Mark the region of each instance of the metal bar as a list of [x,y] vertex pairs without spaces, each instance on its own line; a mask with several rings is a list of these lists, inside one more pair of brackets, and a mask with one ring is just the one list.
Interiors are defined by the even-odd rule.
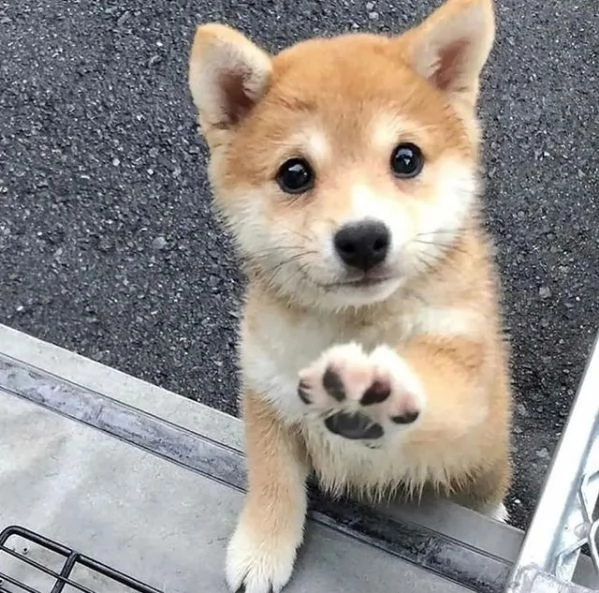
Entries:
[[[0,572],[0,578],[4,583],[4,581],[14,586],[19,587],[22,591],[26,591],[28,593],[41,593],[40,591],[32,588],[25,584],[20,582],[5,574]],[[8,593],[13,593],[9,591]],[[4,590],[6,589],[1,589]]]
[[[0,546],[0,552],[7,554],[20,561],[53,578],[57,583],[50,593],[60,593],[64,587],[66,578],[72,567],[72,566],[69,567],[67,573],[65,573],[65,568],[60,574],[31,559],[24,555],[10,549],[4,546]],[[87,589],[80,589],[85,593],[94,593],[88,589]],[[62,583],[61,588],[57,589],[58,583]],[[33,539],[29,541],[33,543]],[[50,548],[47,546],[43,546],[45,547]]]
[[599,492],[599,484],[593,478],[599,468],[599,359],[599,340],[596,339],[565,428],[552,461],[534,516],[511,574],[506,593],[522,592],[522,573],[531,568],[550,575],[563,582],[571,580],[583,545],[594,532],[592,525],[592,514]]
[[518,593],[595,593],[590,589],[567,582],[561,581],[554,576],[540,571],[534,567],[529,567],[521,570],[519,574],[517,589]]
[[28,530],[22,528],[17,526],[11,526],[4,529],[0,534],[0,546],[4,546],[10,537],[18,536],[37,544],[48,549],[53,552],[66,558],[73,550]]
[[[72,580],[71,573],[76,566],[83,566],[107,578],[126,586],[131,590],[140,593],[164,593],[106,565],[25,528],[17,526],[11,526],[3,530],[0,534],[0,553],[8,553],[12,556],[32,566],[36,569],[54,578],[56,581],[50,593],[60,593],[66,585],[71,589],[76,589],[84,593],[94,593],[94,591]],[[5,543],[14,536],[22,538],[41,547],[49,550],[65,558],[65,562],[60,574],[8,548]],[[19,587],[29,593],[40,593],[22,582],[0,572],[0,585],[3,579],[11,584]]]
[[73,551],[69,555],[61,571],[60,575],[58,575],[56,583],[50,593],[62,593],[65,586],[67,584],[76,588],[83,593],[94,593],[93,591],[83,586],[69,580],[69,577],[80,556],[78,553]]
[[124,573],[115,570],[106,565],[87,556],[79,555],[77,562],[79,565],[94,571],[139,593],[162,593],[157,590],[141,583],[140,582]]

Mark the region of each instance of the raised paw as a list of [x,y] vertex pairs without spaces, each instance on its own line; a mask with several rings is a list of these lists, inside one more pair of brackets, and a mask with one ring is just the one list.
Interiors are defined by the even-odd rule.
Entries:
[[387,346],[378,347],[368,355],[356,342],[330,348],[311,366],[301,371],[299,375],[298,395],[308,409],[320,413],[328,430],[333,433],[348,439],[370,441],[379,439],[417,421],[425,408],[425,398],[420,382],[405,360]]

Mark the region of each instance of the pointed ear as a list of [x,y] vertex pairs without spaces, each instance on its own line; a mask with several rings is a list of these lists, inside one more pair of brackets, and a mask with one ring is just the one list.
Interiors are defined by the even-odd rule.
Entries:
[[198,27],[194,38],[189,64],[189,85],[192,97],[198,112],[200,124],[204,128],[230,129],[243,119],[252,108],[264,95],[269,85],[272,69],[271,59],[268,54],[254,44],[241,33],[227,26],[218,24],[206,24]]
[[459,99],[465,99],[474,106],[478,96],[479,78],[494,42],[495,30],[494,8],[492,0],[447,0],[444,4],[429,16],[422,24],[408,32],[404,39],[400,38],[406,44],[408,61],[415,70],[439,89]]

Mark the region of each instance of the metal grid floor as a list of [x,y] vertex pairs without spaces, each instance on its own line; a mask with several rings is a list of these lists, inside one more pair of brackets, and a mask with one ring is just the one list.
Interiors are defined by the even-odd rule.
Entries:
[[[33,586],[30,580],[19,579],[0,571],[0,593],[68,593],[100,593],[104,591],[115,591],[115,586],[120,585],[119,591],[123,593],[164,593],[158,590],[59,543],[27,529],[17,526],[12,526],[4,529],[0,534],[0,556],[6,554],[29,567],[28,575],[42,574],[49,577],[50,583],[43,591]],[[63,562],[59,570],[54,569],[27,556],[28,547],[13,544],[17,538],[28,543],[33,544],[62,558]],[[87,569],[98,582],[102,582],[101,588],[91,588],[81,583],[73,574],[79,568]]]

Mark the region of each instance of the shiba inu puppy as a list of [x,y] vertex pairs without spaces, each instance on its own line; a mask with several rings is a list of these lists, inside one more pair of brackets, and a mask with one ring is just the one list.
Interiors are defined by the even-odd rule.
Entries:
[[217,209],[235,239],[248,278],[240,340],[241,394],[246,436],[249,484],[245,506],[227,552],[226,575],[231,590],[253,593],[279,592],[289,580],[304,531],[307,475],[313,471],[323,488],[337,494],[346,492],[375,497],[398,490],[417,495],[428,485],[496,518],[505,519],[503,500],[510,482],[509,437],[511,403],[508,354],[502,333],[497,281],[490,244],[480,224],[479,129],[476,112],[480,75],[494,42],[494,10],[491,0],[448,0],[421,24],[398,36],[355,34],[304,41],[272,56],[238,32],[221,24],[204,24],[197,29],[190,58],[189,83],[202,131],[211,151],[209,171]]

